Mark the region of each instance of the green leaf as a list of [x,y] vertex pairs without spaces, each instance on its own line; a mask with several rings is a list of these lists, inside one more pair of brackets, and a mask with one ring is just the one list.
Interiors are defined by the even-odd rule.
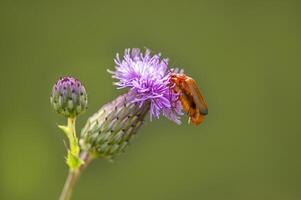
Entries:
[[58,125],[58,129],[59,127],[67,136],[68,138],[71,133],[69,132],[71,132],[69,127],[61,125]]

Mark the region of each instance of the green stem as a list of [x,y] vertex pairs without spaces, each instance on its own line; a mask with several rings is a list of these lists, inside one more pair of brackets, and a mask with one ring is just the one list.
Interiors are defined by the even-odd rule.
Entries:
[[71,153],[78,156],[79,152],[79,148],[78,141],[76,134],[75,124],[76,118],[68,118],[68,122],[67,126],[70,132],[67,135],[69,139],[70,145],[70,149]]
[[59,125],[58,127],[65,132],[65,133],[68,138],[69,142],[69,146],[68,153],[66,161],[67,164],[71,170],[78,170],[78,169],[82,164],[83,161],[79,158],[80,148],[78,143],[78,139],[76,134],[76,130],[75,126],[76,118],[68,118],[68,121],[67,126],[65,126]]
[[69,200],[71,197],[72,192],[78,178],[81,173],[87,166],[91,161],[92,159],[87,152],[82,152],[80,156],[81,160],[85,161],[84,162],[79,168],[78,170],[71,170],[70,168],[68,176],[65,183],[63,190],[60,196],[59,200]]

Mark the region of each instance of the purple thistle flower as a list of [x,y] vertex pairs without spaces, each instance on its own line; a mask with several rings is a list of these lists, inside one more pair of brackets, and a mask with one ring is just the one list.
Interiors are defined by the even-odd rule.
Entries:
[[140,52],[140,49],[135,48],[133,49],[126,49],[122,60],[120,59],[118,53],[115,60],[115,71],[107,71],[114,75],[111,76],[114,78],[119,80],[114,84],[118,86],[118,89],[125,88],[130,88],[129,96],[132,103],[137,103],[141,107],[147,103],[150,103],[150,118],[152,121],[152,117],[159,118],[160,112],[169,119],[180,125],[181,122],[178,116],[184,114],[180,111],[183,109],[178,97],[179,95],[172,90],[173,86],[170,81],[170,71],[168,67],[168,58],[161,58],[160,54],[151,55],[150,50],[146,49],[145,53]]

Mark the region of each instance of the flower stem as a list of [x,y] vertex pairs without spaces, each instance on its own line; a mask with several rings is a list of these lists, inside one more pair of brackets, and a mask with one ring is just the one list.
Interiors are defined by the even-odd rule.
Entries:
[[69,139],[70,143],[70,149],[71,153],[78,156],[79,155],[79,151],[78,140],[76,135],[76,131],[75,126],[76,118],[68,118],[68,122],[67,126],[69,131],[70,131],[68,135],[67,135]]
[[70,169],[69,172],[68,176],[65,183],[63,190],[60,196],[59,200],[70,200],[72,192],[81,172],[84,170],[91,161],[92,159],[87,152],[82,152],[80,156],[81,160],[83,160],[84,161],[82,165],[78,168],[80,169],[74,170]]
[[83,161],[81,160],[79,155],[80,151],[80,148],[78,142],[78,138],[77,138],[75,126],[76,118],[68,118],[68,121],[67,126],[60,125],[58,126],[66,135],[69,141],[69,146],[68,153],[66,159],[66,163],[69,167],[69,169],[74,170],[78,170],[80,166],[81,166]]

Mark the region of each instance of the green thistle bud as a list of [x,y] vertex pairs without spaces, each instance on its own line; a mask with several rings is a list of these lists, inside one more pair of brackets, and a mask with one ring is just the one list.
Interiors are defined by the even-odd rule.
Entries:
[[80,143],[81,149],[90,153],[93,155],[104,157],[110,159],[119,153],[123,151],[128,144],[134,133],[135,134],[143,122],[145,117],[149,110],[149,103],[145,103],[144,105],[140,106],[136,103],[131,103],[128,98],[130,98],[127,93],[120,96],[112,102],[105,105],[96,113],[91,117],[88,120],[81,132],[81,136]]
[[52,92],[50,99],[52,106],[57,113],[64,115],[64,116],[69,118],[73,118],[86,111],[87,107],[87,96],[86,91],[84,87],[79,80],[76,79],[72,77],[61,77],[53,87]]

